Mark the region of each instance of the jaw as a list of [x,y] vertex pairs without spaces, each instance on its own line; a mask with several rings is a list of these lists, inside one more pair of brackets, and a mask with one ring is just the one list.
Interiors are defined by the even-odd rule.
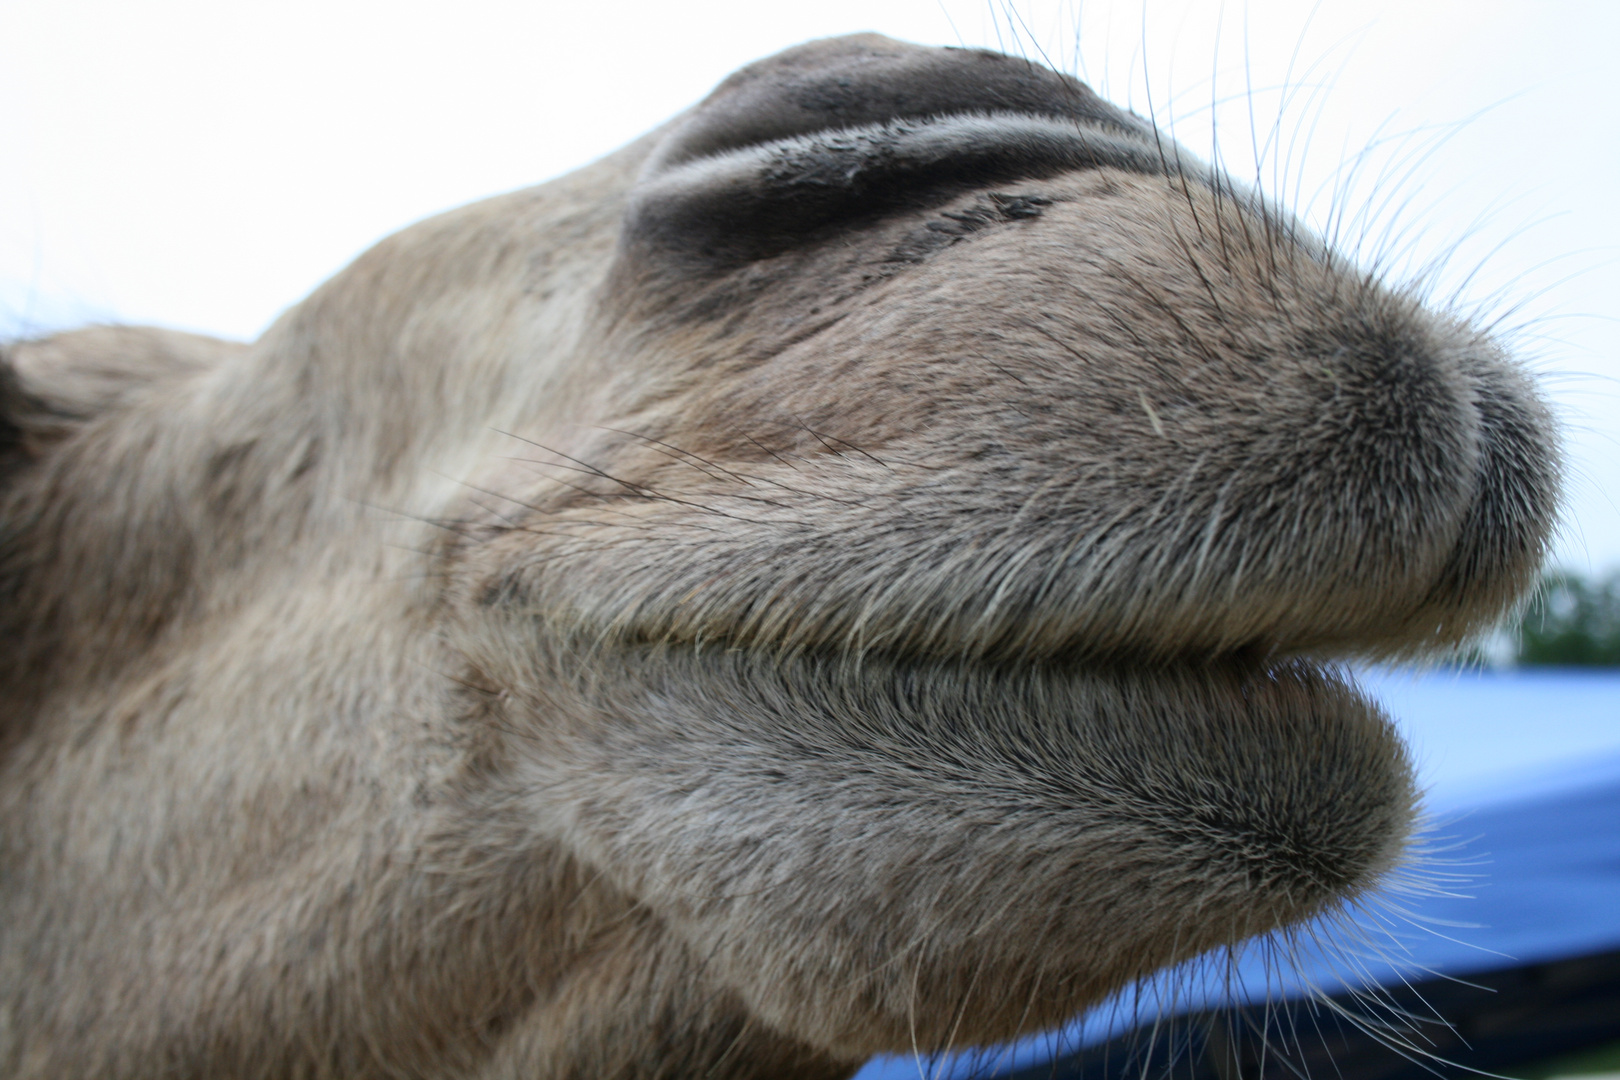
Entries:
[[[859,295],[808,331],[788,318],[796,304],[761,291],[746,309],[781,340],[734,340],[689,312],[652,360],[697,365],[577,439],[542,434],[566,480],[528,487],[530,515],[473,540],[457,570],[462,617],[482,629],[468,659],[510,696],[519,788],[547,843],[576,854],[704,959],[705,974],[766,1025],[835,1057],[988,1042],[1057,1024],[1140,977],[1222,945],[1308,919],[1375,886],[1400,860],[1416,802],[1407,755],[1383,713],[1332,671],[1281,654],[1364,655],[1448,642],[1493,615],[1540,553],[1552,485],[1534,395],[1414,309],[1303,255],[1255,281],[1232,273],[1222,356],[1188,355],[1180,326],[1138,311],[1127,342],[1105,333],[1154,262],[1172,260],[1106,208],[1127,194],[1157,215],[1182,213],[1157,184],[1101,173],[1044,189],[1044,216],[991,225]],[[1310,340],[1271,342],[1267,310],[1293,287],[1299,311],[1359,330],[1342,351]],[[861,268],[830,248],[799,268],[815,290]],[[590,355],[646,360],[628,314]],[[1156,300],[1183,319],[1200,312],[1197,283],[1167,281]],[[1075,252],[1130,252],[1111,263],[1076,279]],[[868,251],[899,251],[919,221],[879,234]],[[1519,539],[1499,551],[1478,549],[1483,535]],[[1443,590],[1454,562],[1469,587]]]
[[1155,969],[1313,915],[1372,886],[1397,863],[1415,811],[1410,764],[1386,717],[1338,676],[1304,665],[1202,664],[1039,669],[955,663],[775,656],[677,647],[549,656],[549,678],[535,678],[534,648],[508,653],[505,677],[523,711],[547,721],[525,745],[521,781],[547,839],[578,853],[706,959],[706,973],[772,1027],[838,1057],[991,1041],[1055,1024]]
[[[1224,944],[1302,921],[1373,888],[1399,861],[1415,812],[1411,767],[1387,717],[1337,674],[1283,655],[1389,656],[1445,649],[1487,623],[1523,588],[1545,548],[1557,486],[1556,450],[1540,399],[1496,347],[1337,263],[1260,205],[1123,151],[1075,172],[1075,150],[1104,146],[1090,112],[1031,160],[980,151],[960,101],[923,123],[856,116],[758,129],[746,72],[675,130],[628,197],[624,228],[577,360],[601,394],[600,427],[537,431],[535,459],[479,483],[526,509],[457,540],[452,573],[469,665],[501,690],[515,795],[544,844],[578,857],[701,961],[705,979],[769,1027],[835,1058],[992,1041],[1058,1023],[1137,978]],[[940,134],[959,150],[962,186],[933,183]],[[973,184],[979,160],[1013,161],[1014,173]],[[1051,127],[1032,106],[1019,138]],[[851,214],[876,190],[883,212]]]

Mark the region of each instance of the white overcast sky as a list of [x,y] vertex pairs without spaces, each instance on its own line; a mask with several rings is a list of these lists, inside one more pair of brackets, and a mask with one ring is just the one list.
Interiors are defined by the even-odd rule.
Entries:
[[[1410,272],[1449,252],[1434,279],[1438,294],[1480,309],[1544,378],[1571,436],[1570,511],[1558,559],[1584,571],[1620,567],[1620,63],[1620,4],[1607,0],[1228,0],[1020,0],[1008,7],[976,0],[706,0],[583,4],[564,0],[421,2],[158,0],[0,0],[0,337],[36,333],[89,321],[146,321],[247,339],[376,239],[432,212],[560,174],[618,146],[696,100],[734,67],[808,38],[869,29],[925,43],[985,45],[1050,59],[1120,102],[1153,114],[1201,153],[1216,141],[1230,170],[1261,182],[1320,226],[1328,218],[1334,179],[1352,157],[1363,161],[1336,202],[1369,257],[1381,249]],[[1354,215],[1373,207],[1370,228]]]

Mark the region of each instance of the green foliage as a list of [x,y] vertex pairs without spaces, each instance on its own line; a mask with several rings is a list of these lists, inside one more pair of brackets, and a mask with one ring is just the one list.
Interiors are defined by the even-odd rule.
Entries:
[[1518,665],[1620,666],[1620,572],[1592,581],[1570,571],[1547,573],[1516,629]]
[[1551,1078],[1595,1075],[1612,1075],[1620,1072],[1620,1042],[1614,1042],[1584,1051],[1509,1070],[1510,1075],[1524,1077],[1528,1080],[1547,1080]]

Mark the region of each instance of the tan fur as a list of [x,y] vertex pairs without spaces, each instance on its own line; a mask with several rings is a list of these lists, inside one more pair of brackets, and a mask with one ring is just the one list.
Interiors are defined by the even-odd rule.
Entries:
[[1289,219],[1070,80],[991,54],[926,50],[867,36],[811,44],[745,70],[670,126],[567,178],[431,219],[381,243],[245,348],[141,328],[94,328],[11,348],[0,384],[0,1074],[21,1077],[835,1077],[875,1052],[986,1042],[1054,1024],[1160,966],[1314,915],[1374,887],[1398,862],[1415,812],[1410,765],[1385,716],[1323,661],[1440,651],[1487,625],[1527,587],[1545,548],[1558,486],[1552,427],[1533,387],[1490,339],[1345,265]]

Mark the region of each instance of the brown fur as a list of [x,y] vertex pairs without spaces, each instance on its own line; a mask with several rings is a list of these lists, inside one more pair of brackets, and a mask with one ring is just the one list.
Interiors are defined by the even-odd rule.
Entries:
[[1310,917],[1371,889],[1398,863],[1415,813],[1410,765],[1385,716],[1323,661],[1443,651],[1487,625],[1525,589],[1545,549],[1558,483],[1551,423],[1527,378],[1487,337],[1348,267],[1281,213],[1068,79],[992,54],[921,49],[867,36],[811,44],[745,70],[668,127],[567,178],[429,220],[381,243],[245,348],[154,330],[97,327],[11,348],[0,381],[0,1074],[22,1077],[834,1077],[876,1052],[992,1041],[1061,1021],[1135,978],[1214,947]]

